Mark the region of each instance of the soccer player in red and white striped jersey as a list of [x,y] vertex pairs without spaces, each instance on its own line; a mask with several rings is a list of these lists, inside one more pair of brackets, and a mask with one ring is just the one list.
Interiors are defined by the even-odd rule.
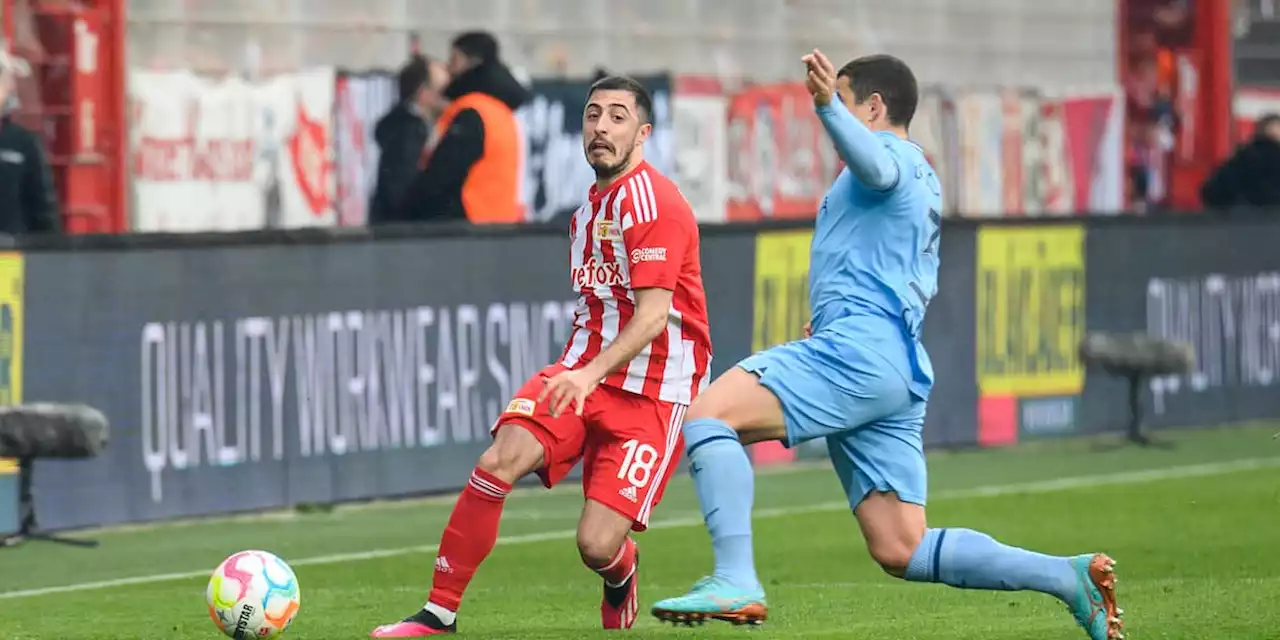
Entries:
[[673,183],[645,162],[642,149],[652,130],[652,97],[642,85],[626,77],[606,77],[592,85],[583,117],[583,149],[598,178],[585,205],[576,212],[571,223],[570,280],[580,298],[572,334],[561,359],[541,371],[516,393],[494,427],[494,442],[480,459],[456,505],[439,546],[432,589],[426,606],[405,620],[375,629],[371,637],[409,638],[456,632],[456,613],[469,580],[495,544],[504,501],[517,479],[536,472],[548,488],[560,481],[581,460],[586,501],[576,538],[582,561],[603,578],[602,626],[612,629],[631,628],[638,612],[637,591],[638,552],[632,533],[644,531],[683,450],[681,426],[686,409],[708,381],[712,353],[699,256],[699,233],[691,208]]

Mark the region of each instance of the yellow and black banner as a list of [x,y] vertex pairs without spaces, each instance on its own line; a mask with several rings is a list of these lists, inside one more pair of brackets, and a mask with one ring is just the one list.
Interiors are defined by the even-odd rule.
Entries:
[[804,324],[809,321],[808,278],[812,230],[795,230],[793,231],[763,232],[756,236],[754,282],[754,313],[752,351],[760,351],[775,345],[802,338]]
[[[762,232],[756,236],[755,247],[752,351],[757,352],[779,344],[803,338],[803,326],[809,321],[808,278],[812,230],[801,230]],[[753,462],[760,465],[786,463],[795,459],[798,452],[815,453],[817,448],[786,449],[776,442],[753,444],[750,449]]]
[[[23,362],[23,314],[25,263],[22,254],[14,252],[0,252],[0,407],[22,403]],[[11,474],[16,472],[16,466],[13,460],[0,459],[0,474]]]
[[1085,229],[1079,224],[979,228],[977,242],[976,305],[976,373],[979,389],[979,440],[990,445],[1016,441],[1018,433],[1039,434],[1070,432],[1075,429],[1076,404],[1083,388],[1085,371],[1078,357],[1078,347],[1085,331]]

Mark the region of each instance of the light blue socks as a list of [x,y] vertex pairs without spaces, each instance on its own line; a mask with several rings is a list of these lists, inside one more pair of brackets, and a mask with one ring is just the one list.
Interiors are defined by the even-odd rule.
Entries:
[[723,421],[712,419],[698,419],[686,423],[683,428],[690,468],[706,525],[712,539],[715,559],[715,577],[744,590],[760,590],[760,586],[754,566],[751,516],[754,496],[754,472],[747,454],[736,433]]
[[[712,539],[715,558],[715,577],[744,590],[761,590],[754,564],[751,516],[754,493],[754,472],[749,458],[736,433],[724,422],[712,419],[698,419],[686,423],[683,428],[690,468],[706,525]],[[928,529],[912,557],[904,577],[909,581],[945,584],[960,588],[1010,591],[1031,590],[1052,595],[1065,601],[1074,597],[1078,578],[1068,558],[1050,556],[1004,545],[985,534],[967,529]]]
[[985,534],[967,529],[950,528],[946,529],[929,529],[911,558],[905,577],[908,581],[938,583],[960,588],[1009,591],[1030,590],[1052,595],[1066,602],[1074,596],[1078,578],[1068,558],[1050,556],[1004,545]]

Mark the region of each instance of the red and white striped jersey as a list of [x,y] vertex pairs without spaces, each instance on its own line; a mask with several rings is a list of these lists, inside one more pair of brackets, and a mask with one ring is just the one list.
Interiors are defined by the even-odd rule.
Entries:
[[560,363],[572,370],[585,365],[607,348],[635,313],[635,289],[662,288],[674,292],[666,329],[628,364],[607,376],[601,383],[662,401],[687,404],[708,384],[712,354],[705,294],[701,277],[699,232],[691,207],[672,182],[645,162],[600,193],[593,184],[588,203],[574,213],[570,228],[571,246],[571,284],[580,294],[572,333]]

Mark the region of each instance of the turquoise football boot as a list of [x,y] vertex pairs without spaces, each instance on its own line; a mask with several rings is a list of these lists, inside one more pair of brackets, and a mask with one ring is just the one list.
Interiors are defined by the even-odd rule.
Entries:
[[713,577],[707,577],[698,581],[686,595],[659,601],[652,607],[652,614],[660,620],[689,626],[703,623],[708,620],[721,620],[737,625],[760,625],[767,619],[767,606],[762,589],[745,590]]
[[1116,590],[1115,561],[1103,554],[1087,554],[1071,558],[1070,562],[1079,579],[1078,589],[1074,599],[1068,604],[1072,614],[1081,627],[1085,629],[1091,640],[1123,640],[1123,610],[1117,607]]

